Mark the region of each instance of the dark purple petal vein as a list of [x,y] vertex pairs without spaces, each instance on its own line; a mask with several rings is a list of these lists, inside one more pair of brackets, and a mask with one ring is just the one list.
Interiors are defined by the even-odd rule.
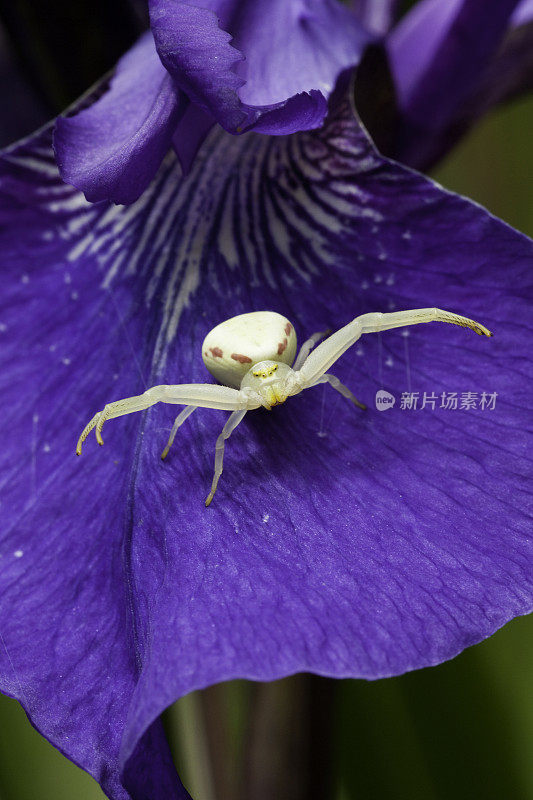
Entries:
[[[343,104],[324,130],[284,137],[234,136],[212,130],[187,179],[180,181],[175,157],[168,157],[148,190],[132,207],[92,206],[57,178],[46,136],[12,150],[3,158],[0,188],[1,247],[4,279],[0,308],[1,386],[6,414],[1,462],[4,518],[0,544],[0,673],[2,689],[21,700],[39,731],[99,779],[112,799],[185,797],[175,781],[157,717],[174,699],[194,689],[234,677],[268,680],[299,671],[374,679],[442,662],[532,607],[531,533],[529,523],[531,444],[527,428],[529,406],[532,243],[473,204],[378,156]],[[332,369],[368,406],[366,413],[353,408],[326,386],[307,391],[271,412],[252,411],[228,441],[223,478],[211,509],[203,507],[212,474],[215,440],[227,414],[200,410],[181,429],[166,464],[159,457],[177,409],[163,406],[106,423],[104,449],[88,440],[81,460],[74,457],[75,440],[88,419],[108,401],[136,394],[154,383],[208,381],[199,350],[207,330],[233,314],[270,307],[292,318],[301,341],[314,331],[338,327],[362,312],[437,305],[477,318],[496,332],[493,340],[437,324],[365,337]],[[404,392],[497,392],[495,410],[400,410],[399,396]],[[372,399],[381,387],[398,397],[394,409],[376,412]]]

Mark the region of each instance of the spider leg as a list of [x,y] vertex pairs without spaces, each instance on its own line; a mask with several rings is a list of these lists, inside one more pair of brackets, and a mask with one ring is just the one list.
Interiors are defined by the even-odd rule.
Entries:
[[113,402],[105,405],[103,410],[96,413],[83,430],[77,442],[76,451],[77,455],[81,455],[82,446],[89,433],[96,427],[96,437],[99,444],[103,446],[103,440],[101,435],[102,427],[107,419],[145,409],[159,401],[149,394],[153,390],[149,390],[141,395]]
[[161,455],[161,459],[165,459],[168,454],[169,450],[173,443],[178,429],[183,423],[198,407],[196,406],[186,406],[175,419],[168,441]]
[[205,502],[206,508],[210,505],[217,488],[218,482],[223,470],[223,461],[225,442],[230,436],[233,431],[242,420],[248,409],[241,409],[233,412],[228,419],[217,439],[215,450],[215,469],[210,492]]
[[362,315],[358,319],[362,326],[362,333],[376,332],[416,324],[432,322],[441,322],[453,324],[470,329],[479,335],[491,337],[492,333],[483,325],[469,318],[438,308],[423,308],[397,312],[385,313],[374,313]]
[[152,387],[141,395],[123,399],[107,404],[102,411],[94,415],[83,431],[77,443],[76,452],[80,456],[83,443],[91,431],[96,427],[96,437],[99,444],[103,444],[101,433],[104,423],[108,419],[146,409],[159,402],[165,403],[225,410],[248,409],[260,407],[261,403],[255,398],[244,392],[230,387],[211,384],[181,384],[177,385],[160,385]]
[[348,387],[347,387],[335,376],[329,373],[323,375],[312,384],[314,386],[323,383],[328,383],[345,398],[349,400],[355,405],[365,411],[367,407],[356,398]]
[[302,388],[308,388],[338,360],[342,354],[358,340],[362,334],[377,332],[405,326],[435,321],[450,323],[469,328],[479,335],[492,336],[491,332],[482,325],[470,319],[454,313],[435,308],[424,308],[390,313],[371,313],[359,316],[345,326],[334,333],[312,351],[299,370],[295,371],[298,385]]
[[306,360],[312,348],[323,338],[331,333],[331,329],[315,333],[304,342],[298,354],[292,367],[293,370],[298,370]]

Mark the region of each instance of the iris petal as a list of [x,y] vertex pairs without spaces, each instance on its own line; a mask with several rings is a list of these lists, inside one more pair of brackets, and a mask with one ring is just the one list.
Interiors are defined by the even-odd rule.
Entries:
[[[158,720],[139,739],[135,759],[124,778],[120,776],[119,753],[126,716],[139,669],[134,630],[135,601],[123,577],[128,556],[122,535],[129,470],[119,454],[95,473],[90,462],[76,464],[72,455],[71,430],[82,422],[78,411],[99,400],[97,387],[103,374],[119,394],[128,391],[119,354],[124,340],[137,347],[142,365],[145,329],[132,281],[126,295],[105,290],[98,265],[103,251],[125,265],[131,228],[121,237],[127,218],[125,209],[107,204],[89,205],[82,195],[61,182],[54,162],[50,129],[1,157],[0,222],[4,282],[0,305],[3,371],[1,380],[6,414],[6,443],[1,462],[3,519],[0,548],[2,599],[0,618],[0,679],[2,691],[20,700],[36,727],[62,752],[95,777],[112,800],[141,797],[186,799],[188,795],[177,780],[161,724]],[[135,316],[140,326],[137,334],[130,324]],[[96,487],[101,480],[106,500]]]
[[214,118],[207,112],[202,109],[198,106],[190,102],[174,133],[172,143],[181,165],[184,174],[188,173],[199,149],[215,122]]
[[[528,0],[519,4],[511,19],[505,35],[497,53],[485,70],[479,84],[457,116],[456,127],[459,136],[470,125],[497,104],[509,101],[533,89],[533,2]],[[452,137],[448,137],[448,141],[453,141]]]
[[435,140],[447,132],[456,119],[458,112],[479,84],[486,68],[496,53],[505,33],[510,17],[519,0],[452,0],[444,3],[439,0],[423,0],[411,10],[389,36],[387,44],[397,88],[399,104],[404,116],[404,134],[398,145],[396,155],[402,162],[424,168],[434,159]]
[[151,181],[170,146],[176,126],[189,102],[176,91],[169,75],[159,61],[151,34],[147,32],[119,62],[109,88],[98,101],[73,116],[59,118],[56,125],[55,150],[63,179],[82,190],[89,201],[111,200],[117,203],[130,203],[137,199]]
[[373,0],[350,0],[349,5],[353,10],[359,20],[363,23],[365,27],[378,34],[385,34],[392,28],[398,14],[399,6],[399,0],[382,0],[378,3]]
[[520,0],[512,16],[511,21],[512,27],[518,27],[530,23],[533,19],[533,0]]
[[151,24],[160,57],[176,84],[198,105],[213,116],[225,129],[234,133],[256,128],[264,133],[279,134],[318,127],[326,115],[327,107],[325,100],[331,91],[339,74],[345,69],[358,64],[365,45],[373,38],[360,24],[354,15],[335,0],[306,0],[265,2],[256,0],[245,2],[213,0],[190,4],[174,0],[152,0],[150,4]]
[[[58,179],[47,133],[8,152],[1,161],[0,210],[4,289],[0,308],[1,382],[4,412],[2,459],[3,527],[0,543],[0,672],[2,689],[21,700],[37,728],[67,755],[98,778],[111,798],[187,796],[176,781],[157,718],[169,703],[192,689],[235,677],[268,680],[299,671],[374,679],[441,662],[485,637],[532,606],[531,544],[526,513],[531,447],[526,435],[530,369],[528,285],[533,244],[480,208],[377,154],[343,101],[322,130],[283,137],[235,137],[213,129],[184,181],[174,156],[166,159],[151,186],[131,208],[90,204]],[[437,305],[480,319],[497,334],[492,341],[438,324],[363,338],[333,369],[370,408],[362,413],[322,386],[305,392],[270,413],[250,412],[228,442],[223,479],[210,510],[203,504],[212,475],[214,443],[226,414],[199,410],[181,429],[166,464],[159,457],[177,409],[163,406],[106,423],[104,450],[87,441],[81,460],[74,457],[75,440],[87,420],[108,401],[136,394],[152,384],[208,381],[198,348],[209,329],[230,315],[266,307],[288,315],[301,337],[341,325],[363,312]],[[404,410],[374,411],[372,398],[381,387],[399,397],[402,391],[498,393],[495,410]]]

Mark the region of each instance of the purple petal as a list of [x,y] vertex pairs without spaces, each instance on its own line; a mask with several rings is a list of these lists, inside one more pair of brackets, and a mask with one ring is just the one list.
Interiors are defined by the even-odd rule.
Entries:
[[507,32],[497,53],[485,70],[479,83],[457,116],[455,127],[463,131],[494,106],[510,100],[533,89],[533,2],[529,1],[520,3],[512,17]]
[[444,126],[428,135],[426,131],[407,126],[402,141],[394,144],[389,148],[395,157],[408,162],[417,168],[427,170],[450,150],[456,142],[471,126],[494,106],[510,100],[533,89],[533,3],[529,0],[518,5],[509,20],[509,24],[498,49],[489,62],[481,72],[469,94],[457,107]]
[[522,0],[520,1],[511,18],[511,27],[517,27],[527,24],[533,21],[533,0]]
[[399,0],[373,0],[351,0],[349,5],[363,25],[369,30],[381,35],[386,34],[393,25],[397,17],[400,3]]
[[480,81],[484,70],[496,52],[505,32],[509,18],[519,0],[423,0],[412,9],[390,35],[387,44],[397,88],[399,104],[404,116],[405,130],[396,155],[404,162],[418,166],[425,165],[431,158],[425,151],[434,149],[434,140],[454,122],[457,113]]
[[[98,265],[102,249],[123,264],[133,229],[124,230],[128,211],[107,204],[89,205],[80,194],[60,181],[54,161],[50,129],[2,157],[0,171],[0,221],[3,282],[0,310],[3,367],[1,381],[6,414],[6,449],[2,448],[3,521],[0,545],[2,607],[0,613],[0,683],[3,692],[20,700],[35,726],[61,751],[95,777],[112,800],[147,797],[153,800],[188,797],[176,777],[160,721],[154,722],[138,740],[135,758],[122,782],[118,755],[131,697],[138,679],[139,657],[135,647],[135,607],[137,602],[123,579],[129,558],[121,532],[124,523],[128,467],[124,460],[112,461],[96,474],[88,463],[75,466],[69,432],[78,422],[78,405],[94,402],[102,374],[120,392],[128,391],[130,375],[119,355],[125,337],[137,347],[141,361],[145,338],[144,322],[137,313],[136,284],[131,280],[125,295],[103,290]],[[99,502],[98,481],[103,481],[105,502]],[[132,327],[132,316],[138,318],[138,333]]]
[[334,0],[299,0],[289,3],[284,0],[250,0],[246,2],[213,0],[191,5],[175,0],[153,0],[150,4],[152,28],[160,57],[178,87],[229,131],[235,133],[254,128],[264,133],[281,134],[318,127],[324,118],[327,110],[325,99],[332,90],[338,75],[346,68],[358,63],[365,45],[373,37],[364,30],[351,12]]
[[[2,452],[4,528],[1,539],[0,671],[3,689],[22,700],[36,726],[67,755],[99,778],[112,798],[139,797],[179,797],[156,718],[171,701],[190,690],[236,676],[265,680],[304,670],[328,675],[376,678],[441,662],[532,608],[531,542],[527,512],[531,445],[528,431],[531,320],[528,283],[533,257],[533,244],[476,206],[376,154],[344,105],[324,130],[287,137],[229,136],[218,129],[210,134],[188,178],[179,182],[180,167],[168,159],[147,191],[130,209],[90,205],[58,180],[44,139],[14,150],[2,161],[1,206],[4,291],[0,308],[2,397],[7,414]],[[492,341],[438,324],[365,337],[332,370],[370,407],[362,413],[326,388],[311,389],[271,413],[252,411],[228,442],[223,479],[210,510],[202,505],[212,476],[214,443],[227,414],[200,410],[182,428],[166,464],[159,457],[177,409],[161,406],[108,423],[104,450],[87,441],[82,459],[73,457],[74,443],[86,420],[108,401],[135,394],[156,383],[208,381],[198,348],[208,330],[229,315],[272,307],[292,318],[300,337],[343,324],[362,312],[431,306],[437,304],[479,319],[497,333]],[[393,392],[498,392],[495,410],[374,410],[373,398],[380,387]]]
[[106,199],[118,203],[130,203],[137,199],[150,183],[170,146],[176,126],[185,106],[157,55],[151,34],[147,32],[119,62],[109,88],[97,102],[73,116],[59,118],[56,125],[54,145],[62,178],[84,192],[88,200],[94,202]]
[[174,149],[177,155],[184,174],[188,174],[198,151],[205,138],[215,123],[215,121],[211,115],[193,103],[189,103],[187,108],[176,129],[172,140]]

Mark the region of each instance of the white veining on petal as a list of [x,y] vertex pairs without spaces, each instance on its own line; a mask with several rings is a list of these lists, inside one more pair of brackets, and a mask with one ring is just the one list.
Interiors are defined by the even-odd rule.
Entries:
[[85,237],[75,244],[75,246],[67,253],[66,257],[67,261],[71,263],[75,263],[85,252],[90,246],[93,240],[94,232],[89,232]]
[[73,193],[61,200],[57,200],[47,203],[46,206],[47,210],[53,213],[70,213],[82,210],[86,210],[91,207],[91,206],[81,193]]
[[[130,207],[87,203],[83,195],[60,181],[51,152],[43,146],[42,153],[20,151],[8,157],[19,165],[39,173],[40,184],[36,189],[40,203],[50,214],[50,229],[41,232],[41,238],[53,242],[57,236],[70,243],[64,262],[66,283],[77,281],[75,273],[81,256],[101,271],[101,290],[109,292],[118,278],[144,276],[146,307],[158,303],[160,318],[154,357],[158,372],[164,369],[167,347],[179,333],[180,317],[205,280],[216,289],[220,274],[217,265],[221,259],[231,270],[242,269],[249,285],[276,288],[282,282],[289,292],[295,282],[309,281],[321,269],[338,266],[339,253],[330,242],[350,231],[356,221],[368,219],[377,235],[382,218],[357,177],[376,164],[370,147],[355,137],[346,136],[346,120],[340,115],[324,130],[277,137],[257,135],[230,136],[216,126],[208,136],[188,176],[184,178],[173,152],[168,154],[151,186]],[[387,258],[376,241],[377,258]],[[69,294],[72,300],[79,299],[78,287]],[[68,357],[61,360],[68,367]]]
[[47,177],[57,178],[57,168],[54,162],[50,160],[50,153],[47,154],[48,158],[42,160],[33,156],[29,156],[17,155],[8,153],[4,157],[10,162],[20,167],[23,167],[31,171]]

